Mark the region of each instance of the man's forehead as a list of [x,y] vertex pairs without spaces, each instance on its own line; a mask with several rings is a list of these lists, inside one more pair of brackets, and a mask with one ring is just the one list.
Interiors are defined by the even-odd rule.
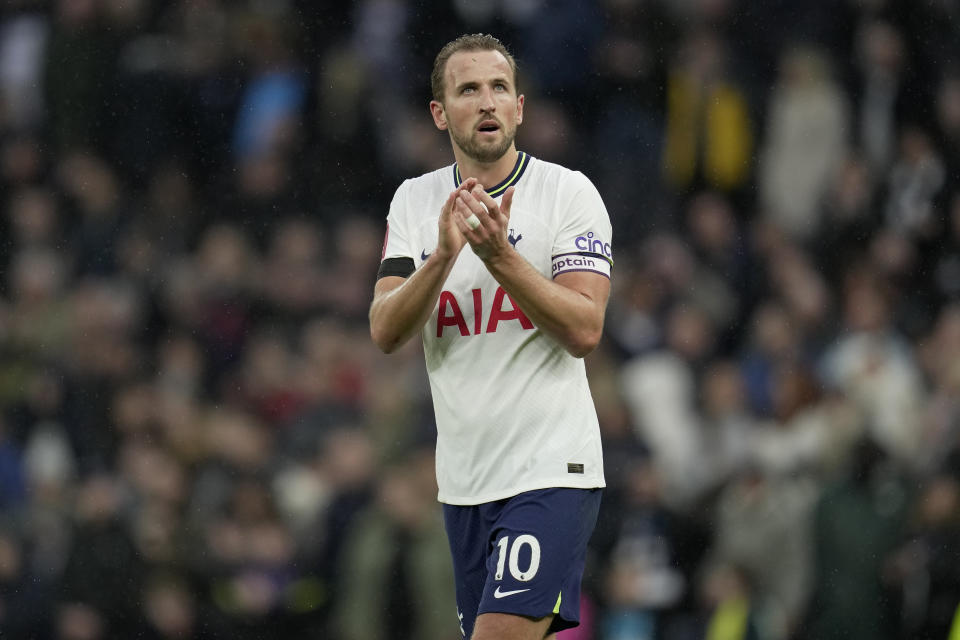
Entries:
[[503,54],[495,50],[465,50],[454,53],[448,61],[446,69],[447,75],[455,79],[474,74],[503,74],[509,79],[512,74],[511,66]]

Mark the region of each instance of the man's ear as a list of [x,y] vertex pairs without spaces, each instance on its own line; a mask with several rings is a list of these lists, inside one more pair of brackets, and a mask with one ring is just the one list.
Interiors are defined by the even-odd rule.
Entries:
[[447,130],[447,122],[444,109],[443,104],[433,99],[430,103],[430,110],[436,127],[441,130]]
[[522,123],[523,117],[524,95],[522,94],[518,96],[517,107],[517,123],[518,125]]

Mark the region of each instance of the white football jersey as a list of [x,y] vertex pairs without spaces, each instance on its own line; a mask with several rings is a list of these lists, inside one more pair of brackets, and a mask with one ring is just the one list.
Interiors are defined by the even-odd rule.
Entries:
[[[600,433],[583,363],[531,323],[467,245],[461,252],[442,289],[438,303],[421,333],[437,423],[436,469],[441,503],[470,505],[502,499],[529,490],[552,487],[596,488],[604,486]],[[521,154],[509,179],[487,191],[498,200],[509,186],[516,186],[509,223],[509,240],[516,250],[547,279],[568,271],[593,271],[609,278],[612,264],[611,223],[598,191],[583,174]],[[383,258],[412,258],[417,269],[437,246],[439,214],[449,194],[462,181],[456,164],[401,183],[391,203]]]

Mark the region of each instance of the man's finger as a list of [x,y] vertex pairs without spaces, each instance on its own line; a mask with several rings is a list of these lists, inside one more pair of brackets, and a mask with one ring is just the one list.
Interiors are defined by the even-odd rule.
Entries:
[[467,219],[471,216],[477,217],[465,204],[461,199],[457,198],[453,206],[454,210],[452,217],[458,229],[467,237],[475,230],[467,223]]
[[499,209],[509,221],[512,204],[515,191],[515,187],[511,186],[506,191],[503,196]]
[[[473,208],[461,197],[457,198],[454,206],[456,211],[456,218],[463,223],[466,228],[472,231],[482,226],[482,221]],[[472,224],[467,220],[472,217],[475,222],[480,221],[480,225]],[[474,205],[480,204],[474,201]]]
[[476,189],[470,193],[482,204],[483,204],[486,210],[492,217],[496,218],[496,213],[499,208],[499,206],[494,198],[487,194],[485,190],[480,190],[479,193]]
[[451,210],[455,202],[458,195],[459,190],[453,190],[449,195],[447,200],[442,209],[442,212],[446,212]]
[[463,203],[468,210],[465,216],[469,216],[471,212],[482,219],[489,212],[485,204],[479,200],[474,192],[469,192],[463,191],[458,200]]

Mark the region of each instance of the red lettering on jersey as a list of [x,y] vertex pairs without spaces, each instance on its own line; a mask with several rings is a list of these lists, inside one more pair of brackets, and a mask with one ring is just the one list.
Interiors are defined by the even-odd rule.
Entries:
[[[437,329],[437,338],[442,337],[444,326],[457,326],[462,337],[470,335],[469,331],[462,313],[454,295],[448,291],[442,291],[440,295],[439,302]],[[450,314],[447,314],[446,310],[449,305],[450,310]]]
[[479,334],[481,330],[482,320],[482,302],[481,289],[472,289],[474,308],[474,335]]
[[[500,287],[498,287],[495,296],[488,321],[486,333],[496,332],[499,321],[512,320],[519,320],[523,329],[533,329],[533,324],[520,309],[514,300]],[[503,303],[505,297],[509,299],[513,309],[508,311],[503,310]]]

